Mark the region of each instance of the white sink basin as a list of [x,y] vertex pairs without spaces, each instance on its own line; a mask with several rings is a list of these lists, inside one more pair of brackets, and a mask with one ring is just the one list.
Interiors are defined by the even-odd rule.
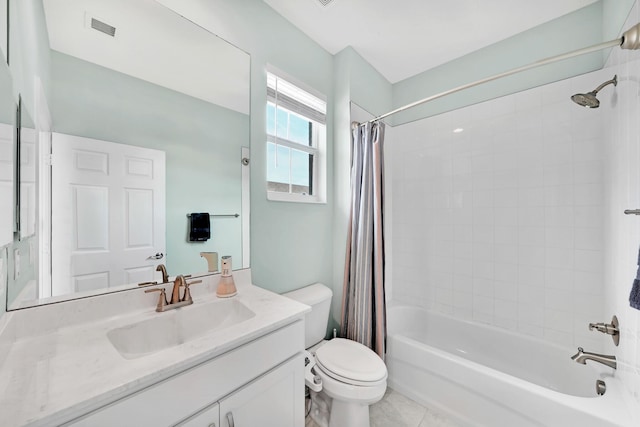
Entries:
[[107,334],[108,339],[118,352],[126,359],[132,359],[140,357],[179,345],[209,333],[227,328],[254,317],[256,314],[236,299],[227,299],[204,304],[187,306],[161,313],[157,313],[153,318],[110,330]]

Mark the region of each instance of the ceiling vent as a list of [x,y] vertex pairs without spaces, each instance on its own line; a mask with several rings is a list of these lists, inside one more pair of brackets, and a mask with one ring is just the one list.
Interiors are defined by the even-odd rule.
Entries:
[[326,6],[330,5],[333,1],[334,0],[318,0],[318,1],[322,6]]
[[97,19],[93,18],[91,18],[91,28],[113,37],[115,36],[116,28]]

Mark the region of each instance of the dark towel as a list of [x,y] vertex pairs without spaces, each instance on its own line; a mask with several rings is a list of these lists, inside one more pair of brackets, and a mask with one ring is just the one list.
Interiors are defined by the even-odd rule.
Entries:
[[632,288],[629,299],[630,305],[633,308],[640,310],[640,253],[639,251],[638,262],[639,267],[636,274],[636,277],[633,282]]
[[209,213],[190,213],[190,232],[189,236],[191,241],[207,241],[210,237],[210,217]]

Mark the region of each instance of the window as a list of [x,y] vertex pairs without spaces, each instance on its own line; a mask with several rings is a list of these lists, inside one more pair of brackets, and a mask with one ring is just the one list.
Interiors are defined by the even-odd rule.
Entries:
[[326,105],[325,101],[274,74],[267,72],[267,115],[266,119],[267,147],[267,194],[269,200],[308,202],[325,202],[326,196],[325,184],[326,156]]

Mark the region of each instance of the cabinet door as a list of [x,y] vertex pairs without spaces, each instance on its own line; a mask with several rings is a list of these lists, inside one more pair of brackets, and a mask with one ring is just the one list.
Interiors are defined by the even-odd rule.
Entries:
[[304,361],[301,355],[298,355],[238,390],[220,401],[220,427],[300,427],[304,425]]
[[176,425],[176,427],[219,427],[219,404],[215,403]]

